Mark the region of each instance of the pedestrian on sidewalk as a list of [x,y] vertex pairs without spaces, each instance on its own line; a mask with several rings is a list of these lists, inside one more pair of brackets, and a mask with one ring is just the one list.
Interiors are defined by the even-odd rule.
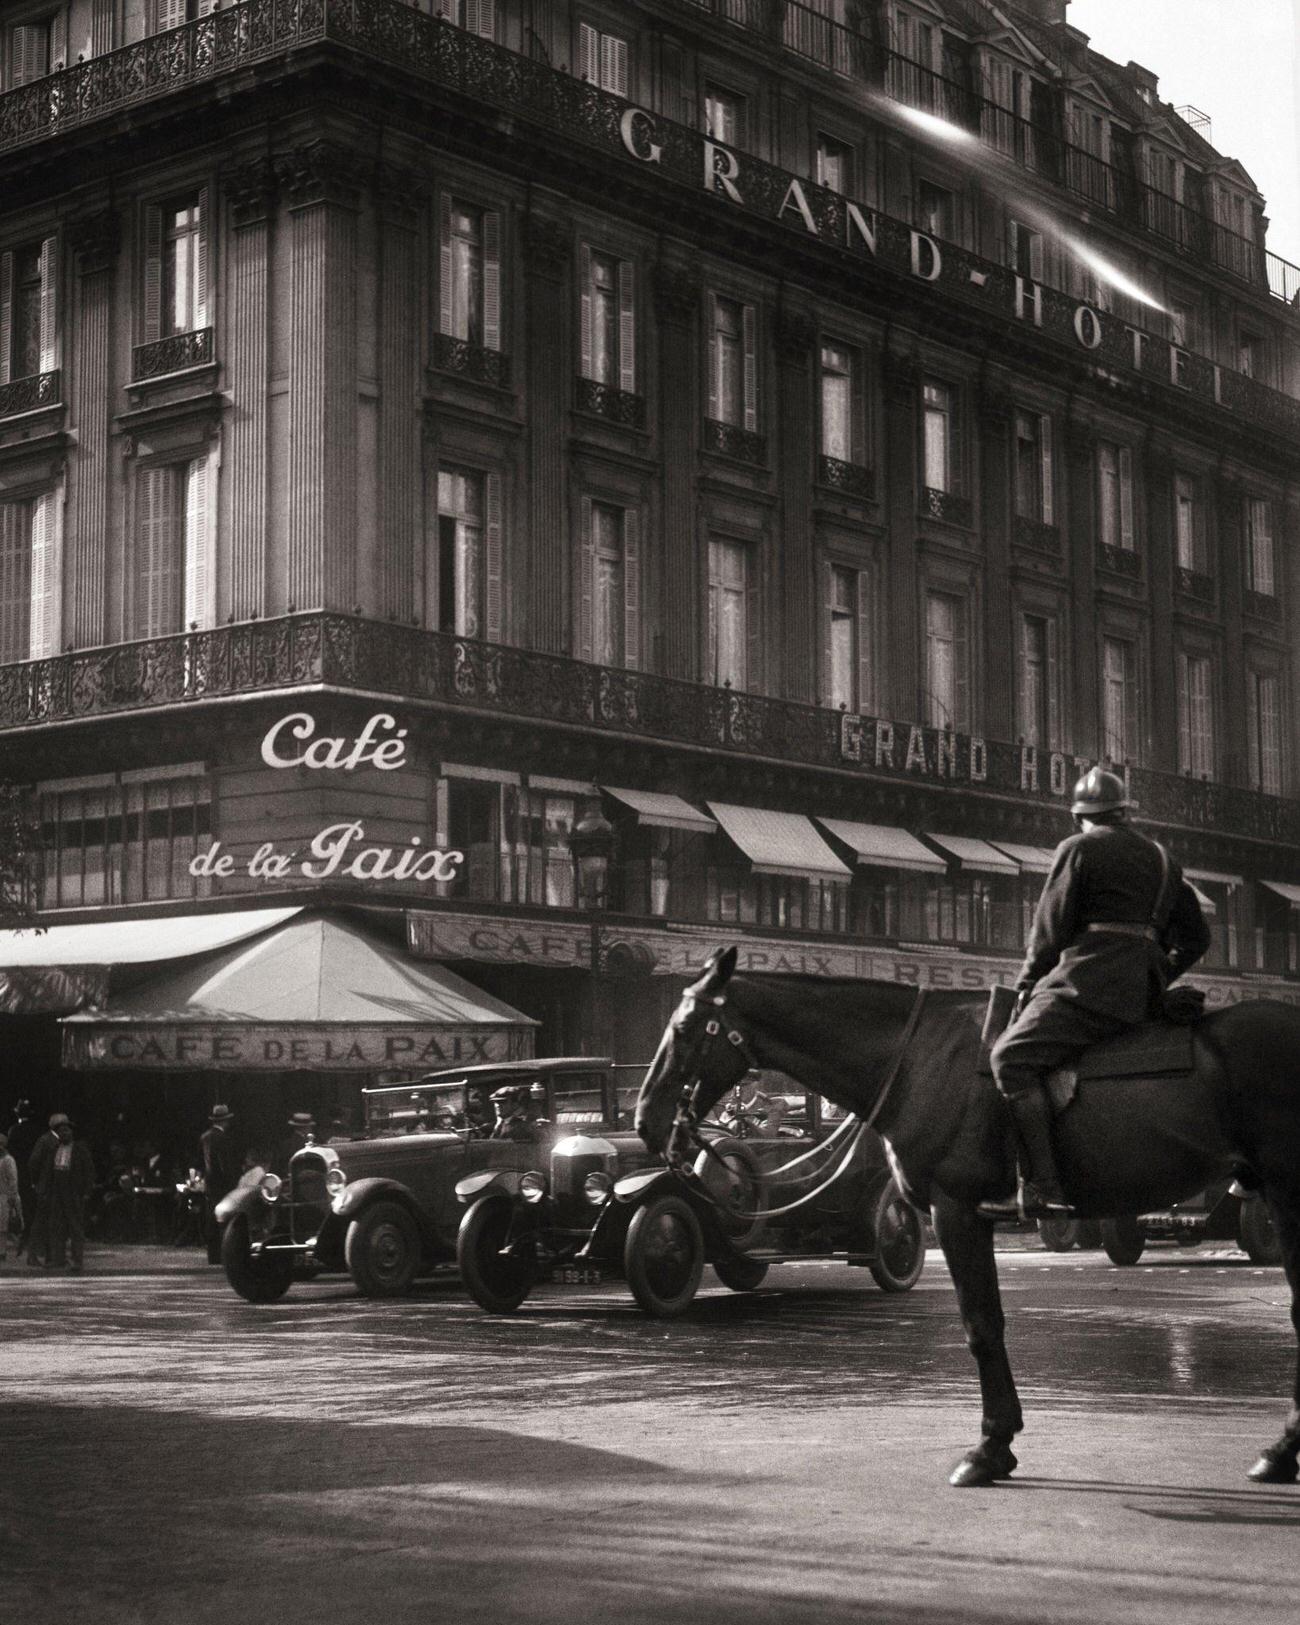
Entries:
[[11,1236],[16,1241],[22,1236],[22,1208],[20,1196],[17,1164],[8,1149],[8,1136],[0,1132],[0,1267],[6,1263]]
[[45,1206],[46,1268],[62,1268],[67,1262],[72,1273],[81,1273],[84,1266],[84,1222],[85,1204],[95,1185],[95,1172],[93,1158],[85,1142],[74,1138],[73,1124],[66,1114],[57,1113],[50,1119],[58,1143],[42,1164],[40,1178],[35,1181],[38,1199]]
[[23,1241],[29,1267],[42,1267],[49,1258],[49,1201],[47,1191],[50,1169],[59,1144],[59,1127],[69,1121],[65,1113],[55,1112],[50,1116],[48,1128],[36,1140],[27,1163],[28,1182],[31,1193],[31,1208]]
[[236,1185],[239,1175],[239,1168],[229,1130],[235,1115],[227,1105],[217,1104],[212,1109],[209,1128],[199,1137],[203,1163],[205,1214],[205,1238],[209,1265],[221,1264],[221,1231],[215,1212],[217,1205]]
[[13,1125],[8,1129],[9,1151],[17,1166],[20,1204],[24,1219],[24,1225],[15,1250],[15,1259],[20,1258],[28,1247],[30,1235],[35,1221],[37,1205],[31,1183],[29,1164],[36,1145],[44,1133],[32,1102],[23,1097],[15,1104]]

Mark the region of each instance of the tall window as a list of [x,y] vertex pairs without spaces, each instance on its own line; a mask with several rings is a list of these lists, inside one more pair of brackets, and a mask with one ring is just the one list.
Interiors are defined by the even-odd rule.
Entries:
[[1251,787],[1266,793],[1277,795],[1282,794],[1282,732],[1281,687],[1278,675],[1252,670],[1248,675],[1249,745],[1249,766]]
[[872,702],[871,622],[870,583],[868,572],[836,564],[829,566],[828,617],[828,700],[832,708],[858,712],[870,710]]
[[2,38],[8,54],[6,88],[14,88],[37,80],[66,65],[67,53],[66,10],[61,6],[55,13],[11,27]]
[[712,141],[730,147],[744,145],[746,130],[746,97],[713,83],[706,83],[704,89],[704,119],[706,133]]
[[444,335],[492,350],[501,349],[501,242],[500,213],[443,194],[440,254],[440,330]]
[[916,204],[916,222],[919,229],[934,238],[946,241],[954,240],[956,215],[955,199],[952,191],[922,179],[917,185]]
[[961,473],[957,439],[957,415],[953,390],[948,384],[926,379],[923,384],[923,473],[925,488],[953,494],[961,488]]
[[1202,508],[1200,487],[1190,474],[1174,474],[1174,537],[1180,570],[1193,570],[1199,575],[1210,575],[1210,559],[1205,537],[1205,514]]
[[1215,750],[1211,662],[1208,656],[1179,652],[1177,656],[1177,689],[1179,736],[1179,771],[1196,778],[1212,778],[1215,771]]
[[712,328],[710,333],[709,358],[710,369],[708,415],[713,420],[752,430],[757,427],[756,329],[755,306],[714,294],[712,301]]
[[486,478],[483,474],[446,466],[438,471],[438,530],[437,625],[440,630],[471,638],[485,637]]
[[1276,592],[1275,577],[1275,557],[1272,527],[1272,510],[1270,502],[1264,498],[1251,497],[1247,501],[1248,582],[1251,590],[1262,595],[1274,596]]
[[1016,512],[1021,517],[1048,524],[1054,523],[1052,420],[1046,415],[1017,412],[1015,416],[1015,480]]
[[1243,329],[1238,335],[1236,360],[1238,371],[1248,378],[1261,379],[1264,375],[1264,342],[1258,334]]
[[855,454],[857,438],[854,425],[855,381],[854,377],[856,356],[848,346],[835,342],[825,342],[821,348],[821,379],[822,455],[851,464],[860,460]]
[[634,264],[583,245],[581,256],[581,337],[583,377],[631,393],[636,387],[635,354],[636,345]]
[[1008,261],[1010,268],[1028,281],[1043,282],[1045,271],[1043,234],[1013,217],[1008,219]]
[[624,96],[628,95],[628,41],[622,37],[605,32],[584,22],[579,24],[579,74],[584,80],[616,95]]
[[1106,637],[1102,641],[1101,678],[1102,700],[1102,755],[1116,765],[1136,761],[1138,754],[1138,705],[1137,658],[1135,646],[1128,640]]
[[988,66],[988,94],[990,105],[986,107],[984,121],[986,138],[996,150],[1026,163],[1033,163],[1033,132],[1030,123],[1033,89],[1033,83],[1029,75],[1009,61],[991,57]]
[[211,624],[209,473],[209,459],[203,458],[141,470],[136,487],[136,538],[134,592],[134,637],[151,639],[179,632],[190,626],[205,627]]
[[853,191],[852,150],[848,145],[820,132],[817,137],[815,178],[818,183],[839,194],[849,194]]
[[1103,546],[1132,552],[1136,545],[1134,518],[1132,455],[1131,448],[1119,446],[1111,442],[1100,441],[1096,450],[1098,517],[1099,540]]
[[932,591],[926,595],[926,678],[925,709],[927,725],[937,728],[970,731],[970,667],[967,602],[955,593]]
[[33,504],[27,501],[11,501],[0,504],[0,664],[29,659],[31,651],[32,570],[32,532]]
[[1169,337],[1172,344],[1184,349],[1196,349],[1199,333],[1199,325],[1197,313],[1194,307],[1184,302],[1171,301],[1169,305]]
[[189,866],[197,851],[208,844],[212,828],[210,793],[206,773],[179,776],[125,775],[126,783],[109,779],[68,787],[52,786],[41,794],[43,907],[60,908],[198,896],[210,889],[210,882],[191,876]]
[[713,539],[709,544],[707,680],[717,686],[728,685],[738,690],[749,688],[752,676],[750,669],[751,615],[751,586],[748,550],[744,543]]
[[1057,626],[1055,620],[1043,615],[1025,614],[1021,616],[1019,710],[1019,732],[1023,743],[1043,749],[1056,749],[1060,743],[1060,707],[1057,638]]
[[0,384],[53,370],[57,364],[57,306],[58,284],[57,238],[52,237],[41,242],[24,245],[0,255]]
[[191,332],[206,324],[202,291],[202,233],[201,206],[197,195],[166,205],[163,211],[162,303],[162,336]]

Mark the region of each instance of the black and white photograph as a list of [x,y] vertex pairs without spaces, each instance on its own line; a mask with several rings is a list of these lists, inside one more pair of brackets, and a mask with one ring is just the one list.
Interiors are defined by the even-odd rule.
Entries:
[[1066,1625],[1278,1625],[1293,1618],[1300,1513],[1300,0],[0,0],[0,1620],[22,1625]]

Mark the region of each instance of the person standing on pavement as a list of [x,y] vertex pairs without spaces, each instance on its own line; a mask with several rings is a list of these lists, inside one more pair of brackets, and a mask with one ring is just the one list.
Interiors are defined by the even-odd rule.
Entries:
[[50,1116],[48,1130],[41,1133],[35,1142],[27,1163],[28,1181],[31,1192],[31,1209],[24,1241],[29,1267],[42,1267],[49,1259],[49,1228],[50,1206],[47,1192],[49,1170],[60,1143],[59,1128],[70,1121],[63,1112],[55,1112]]
[[225,1104],[217,1104],[212,1109],[209,1128],[200,1136],[204,1180],[205,1220],[205,1235],[208,1263],[216,1265],[221,1263],[221,1234],[215,1211],[218,1204],[238,1183],[239,1169],[233,1144],[228,1131],[234,1120],[234,1112]]
[[[72,1273],[81,1273],[84,1266],[84,1216],[85,1204],[95,1185],[94,1163],[88,1145],[74,1138],[73,1126],[66,1114],[56,1113],[50,1121],[56,1136],[55,1147],[42,1159],[39,1178],[34,1180],[38,1200],[44,1205],[46,1246],[45,1263],[47,1268],[62,1268],[67,1261]],[[37,1151],[45,1146],[42,1140]]]
[[16,1241],[22,1230],[22,1207],[19,1193],[18,1170],[14,1157],[9,1152],[7,1135],[0,1133],[0,1265],[6,1264],[11,1234]]
[[36,1216],[37,1205],[32,1187],[29,1166],[33,1151],[43,1132],[33,1103],[24,1097],[16,1103],[13,1124],[8,1131],[9,1151],[17,1166],[20,1204],[24,1217],[24,1226],[15,1251],[15,1258],[20,1257],[27,1248]]

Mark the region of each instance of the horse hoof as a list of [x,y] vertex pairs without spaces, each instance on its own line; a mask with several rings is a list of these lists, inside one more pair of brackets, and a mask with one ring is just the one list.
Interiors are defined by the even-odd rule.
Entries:
[[978,1448],[962,1460],[950,1475],[948,1482],[953,1487],[984,1487],[1009,1476],[1018,1464],[1017,1459],[1008,1448],[989,1450]]
[[1296,1482],[1300,1472],[1300,1468],[1295,1457],[1291,1455],[1275,1455],[1269,1452],[1264,1452],[1248,1472],[1247,1476],[1252,1482],[1272,1484],[1290,1484]]

